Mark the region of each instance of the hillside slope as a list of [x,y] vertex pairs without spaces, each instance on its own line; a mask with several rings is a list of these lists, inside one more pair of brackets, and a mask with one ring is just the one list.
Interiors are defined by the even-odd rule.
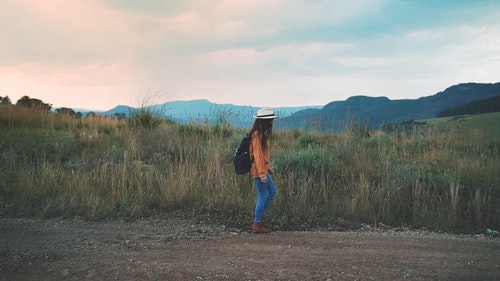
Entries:
[[401,122],[411,120],[434,118],[438,113],[448,108],[465,104],[475,100],[480,100],[500,95],[500,83],[491,84],[465,83],[449,87],[445,90],[434,95],[413,99],[391,100],[385,97],[354,96],[344,101],[337,101],[329,103],[319,110],[300,111],[287,118],[283,118],[277,125],[282,129],[294,129],[298,128],[307,129],[317,129],[323,131],[338,131],[353,123],[365,125],[369,125],[376,128],[385,123],[390,123]]

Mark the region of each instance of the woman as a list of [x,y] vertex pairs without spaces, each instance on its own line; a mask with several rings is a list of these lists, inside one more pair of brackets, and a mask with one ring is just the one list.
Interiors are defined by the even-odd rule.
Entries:
[[250,154],[253,158],[253,161],[250,174],[254,180],[258,195],[258,196],[255,208],[255,214],[253,222],[253,233],[270,233],[272,230],[264,226],[262,222],[262,218],[264,213],[277,192],[277,190],[271,176],[273,171],[270,165],[270,139],[272,135],[273,120],[280,117],[276,115],[275,116],[272,108],[261,108],[254,116],[255,120],[249,134],[251,137]]

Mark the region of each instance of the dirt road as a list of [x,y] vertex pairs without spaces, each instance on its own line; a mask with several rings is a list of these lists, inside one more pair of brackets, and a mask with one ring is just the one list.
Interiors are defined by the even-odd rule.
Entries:
[[232,229],[181,218],[169,217],[126,222],[122,221],[92,222],[75,219],[60,219],[38,220],[0,218],[0,280],[455,280],[500,280],[500,238],[481,235],[462,235],[438,234],[421,231],[399,231],[366,227],[360,230],[347,232],[275,232],[271,234],[256,235],[244,230]]

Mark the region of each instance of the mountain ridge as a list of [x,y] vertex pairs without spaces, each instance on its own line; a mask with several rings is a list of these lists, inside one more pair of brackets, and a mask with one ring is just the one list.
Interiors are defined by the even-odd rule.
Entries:
[[[274,124],[277,129],[314,129],[322,131],[339,131],[345,129],[348,123],[365,124],[377,128],[385,123],[393,123],[432,118],[445,109],[465,104],[472,101],[484,99],[495,96],[500,95],[500,83],[475,83],[471,82],[453,85],[433,95],[425,96],[415,99],[398,99],[392,100],[384,96],[371,97],[364,95],[352,96],[343,101],[332,101],[323,106],[317,106],[275,107],[274,109],[282,118]],[[245,128],[250,126],[253,121],[253,115],[261,107],[237,105],[229,103],[221,104],[213,103],[206,99],[197,99],[195,100],[181,100],[171,101],[160,104],[144,106],[146,109],[160,114],[164,117],[179,123],[208,123],[217,124],[221,122],[233,126]],[[104,115],[122,114],[129,116],[136,108],[124,105],[119,105],[107,111],[95,112]]]
[[[202,123],[209,123],[214,124],[222,122],[237,127],[249,127],[253,121],[253,114],[262,107],[238,105],[228,103],[220,104],[211,102],[206,99],[197,99],[195,100],[182,100],[170,101],[160,104],[144,106],[144,108],[170,120],[184,124],[189,123],[201,124]],[[290,115],[298,111],[314,108],[320,108],[324,106],[316,106],[275,107],[274,110],[278,115],[285,117]],[[123,114],[128,117],[134,110],[140,109],[122,105],[120,105],[106,111],[98,112],[99,114],[106,115]]]
[[278,124],[277,128],[284,129],[314,129],[322,131],[339,131],[343,130],[350,124],[362,124],[377,128],[386,123],[395,123],[414,120],[433,118],[441,111],[451,107],[462,105],[475,100],[480,100],[500,95],[500,82],[498,83],[464,83],[451,86],[442,91],[430,96],[426,96],[415,99],[404,99],[392,100],[386,97],[353,96],[344,101],[335,101],[327,104],[320,110],[308,113],[298,112],[289,117],[283,118]]

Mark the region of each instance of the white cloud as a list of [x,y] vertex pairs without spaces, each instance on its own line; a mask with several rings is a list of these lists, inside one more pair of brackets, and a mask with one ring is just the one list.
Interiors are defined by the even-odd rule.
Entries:
[[[48,1],[1,1],[0,6],[0,25],[2,29],[0,56],[0,95],[20,96],[29,92],[34,96],[46,97],[49,102],[70,106],[72,98],[76,108],[90,92],[96,108],[110,107],[119,103],[136,102],[137,96],[149,91],[166,93],[169,99],[205,98],[219,102],[248,103],[266,101],[273,105],[321,104],[359,94],[387,95],[392,98],[430,95],[460,81],[496,82],[500,68],[498,56],[500,52],[500,13],[491,8],[499,5],[491,2],[473,5],[467,2],[466,9],[461,10],[458,2],[434,7],[423,4],[408,6],[396,1],[350,0],[328,1],[279,0],[261,1],[242,0],[178,1],[58,0]],[[443,16],[441,21],[429,19],[423,22],[420,16],[439,13]]]

